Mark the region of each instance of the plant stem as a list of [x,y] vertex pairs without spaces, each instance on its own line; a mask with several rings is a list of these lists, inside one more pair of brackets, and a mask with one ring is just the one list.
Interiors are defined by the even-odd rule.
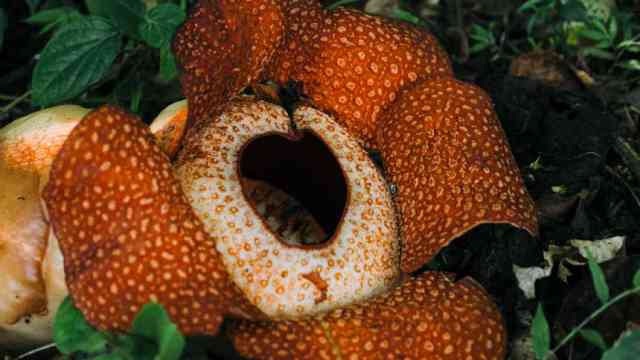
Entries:
[[585,319],[567,335],[563,338],[557,346],[553,348],[550,352],[544,359],[548,359],[571,340],[589,323],[600,315],[608,308],[626,297],[635,293],[640,293],[640,287],[636,288],[632,288],[622,292],[602,305]]
[[20,103],[24,101],[26,99],[31,95],[31,89],[23,94],[16,98],[14,98],[12,102],[5,106],[1,108],[0,109],[0,113],[3,113],[8,112],[11,110]]
[[56,347],[55,343],[51,343],[46,345],[45,345],[22,354],[15,358],[15,360],[20,360],[25,359],[43,351]]

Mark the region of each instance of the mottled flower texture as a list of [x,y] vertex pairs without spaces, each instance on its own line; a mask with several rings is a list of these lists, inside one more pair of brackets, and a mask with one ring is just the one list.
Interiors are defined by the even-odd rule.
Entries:
[[[91,323],[102,329],[125,329],[144,302],[161,302],[184,334],[217,334],[223,316],[240,318],[228,332],[240,354],[256,359],[504,359],[506,336],[500,311],[480,285],[468,278],[455,282],[451,274],[431,272],[410,276],[452,240],[481,223],[507,223],[537,234],[535,211],[489,97],[477,87],[454,79],[448,58],[432,35],[412,26],[345,9],[326,12],[315,0],[200,0],[177,35],[173,46],[183,70],[182,84],[189,103],[189,128],[174,168],[141,121],[115,107],[104,107],[86,116],[69,136],[52,167],[51,181],[43,194],[65,257],[65,270],[73,299]],[[265,213],[264,204],[292,202],[287,196],[256,183],[247,185],[236,169],[243,147],[260,135],[280,133],[284,138],[301,129],[311,130],[331,150],[345,175],[349,195],[340,225],[328,244],[300,246],[279,242],[266,224],[276,218]],[[308,103],[295,110],[292,119],[278,106],[258,101],[233,99],[246,87],[259,80],[273,80],[281,84],[297,81]],[[254,189],[262,188],[277,197],[252,205],[242,193],[242,183]],[[366,154],[365,148],[380,150],[387,176],[384,180]],[[392,200],[386,181],[397,185],[397,194]]]

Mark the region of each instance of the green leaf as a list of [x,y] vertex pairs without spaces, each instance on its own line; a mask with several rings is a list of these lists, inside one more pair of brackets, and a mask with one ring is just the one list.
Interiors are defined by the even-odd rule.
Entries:
[[1,50],[3,45],[4,39],[4,35],[6,30],[8,26],[8,18],[4,10],[0,8],[0,48]]
[[326,6],[326,10],[328,10],[330,11],[335,9],[341,6],[358,3],[361,0],[339,0]]
[[44,26],[40,33],[49,32],[57,27],[61,27],[74,21],[82,19],[83,15],[75,9],[67,6],[41,11],[37,13],[25,20],[27,23]]
[[148,11],[143,21],[140,25],[138,31],[142,39],[150,46],[156,48],[160,48],[170,43],[177,28],[184,22],[186,15],[184,11],[177,5],[169,3],[165,3],[157,6]]
[[164,309],[160,304],[151,303],[144,306],[135,318],[131,329],[131,333],[154,341],[158,346],[158,352],[154,359],[161,360],[178,360],[184,348],[185,342],[184,338],[178,330],[175,324],[172,323]]
[[95,357],[92,357],[89,359],[94,360],[128,360],[128,358],[116,353],[109,353],[107,354],[102,354]]
[[599,41],[608,40],[608,36],[607,34],[600,31],[587,28],[585,28],[577,31],[577,37],[578,35],[581,39],[582,38],[595,41]]
[[27,23],[37,25],[45,25],[56,22],[60,21],[60,19],[65,17],[72,13],[80,14],[77,10],[71,7],[67,6],[64,6],[56,8],[40,11],[25,20]]
[[636,53],[640,52],[640,41],[632,40],[627,40],[620,42],[617,46],[618,49],[621,49],[625,51]]
[[636,288],[640,288],[640,270],[638,270],[633,277],[632,283],[635,289]]
[[588,47],[580,50],[581,54],[584,56],[588,56],[606,60],[614,60],[616,56],[612,53],[595,47]]
[[538,304],[537,310],[532,322],[531,332],[533,343],[534,351],[538,360],[543,360],[546,356],[550,349],[550,331],[548,323],[545,317],[543,309],[541,304]]
[[603,355],[602,360],[637,360],[640,353],[640,330],[636,330],[634,331],[630,331],[625,334],[614,344],[612,348],[606,351]]
[[118,30],[110,23],[104,19],[93,17],[89,17],[70,23],[58,30],[44,49],[34,70],[32,82],[32,98],[35,105],[48,106],[77,96],[103,77],[109,69],[120,50],[122,39]]
[[139,82],[136,87],[136,88],[133,93],[130,102],[129,109],[134,113],[138,113],[140,109],[140,105],[143,95],[144,82]]
[[394,8],[392,12],[392,17],[416,25],[420,23],[421,22],[420,18],[415,15],[409,11],[397,8]]
[[479,42],[470,47],[469,52],[471,54],[475,54],[480,52],[488,48],[491,45],[488,43]]
[[82,352],[93,353],[105,350],[107,342],[106,336],[93,328],[87,323],[82,314],[74,305],[70,297],[67,297],[59,307],[55,317],[53,327],[54,333],[53,338],[60,352],[67,355],[76,352]]
[[557,14],[563,19],[567,21],[582,21],[587,19],[587,10],[585,6],[582,1],[574,0],[570,0],[565,3],[561,4]]
[[587,252],[588,263],[589,269],[591,273],[595,291],[602,304],[607,303],[610,297],[609,287],[606,282],[605,276],[601,268],[597,262],[593,258],[590,252]]
[[609,21],[609,25],[608,32],[610,36],[611,39],[615,39],[617,37],[619,29],[619,25],[617,20],[616,17],[611,17]]
[[633,60],[629,60],[621,64],[621,67],[627,69],[627,70],[640,71],[640,62],[639,60],[631,59]]
[[607,350],[607,346],[605,341],[601,334],[597,331],[593,329],[589,329],[585,328],[585,329],[580,330],[579,334],[587,341],[593,345],[603,350]]
[[160,69],[159,73],[162,79],[166,81],[170,81],[176,77],[178,73],[176,61],[170,46],[166,46],[160,49]]
[[593,26],[598,29],[601,33],[609,35],[608,30],[605,23],[602,20],[598,19],[594,19],[589,23]]
[[113,21],[117,27],[128,35],[137,39],[139,38],[138,29],[139,25],[144,21],[145,7],[143,0],[85,0],[87,6],[91,14],[104,17]]
[[517,9],[517,12],[520,13],[527,12],[525,11],[530,10],[534,8],[537,2],[536,0],[528,0]]
[[158,346],[152,341],[143,337],[131,334],[122,334],[118,336],[112,337],[110,344],[111,353],[121,356],[126,360],[134,359],[139,360],[152,360],[156,359]]

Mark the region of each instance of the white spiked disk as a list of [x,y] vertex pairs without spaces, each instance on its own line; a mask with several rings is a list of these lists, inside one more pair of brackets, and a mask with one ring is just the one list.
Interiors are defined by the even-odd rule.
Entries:
[[[207,231],[216,239],[216,246],[232,279],[248,300],[269,317],[275,319],[293,319],[323,312],[377,295],[392,286],[399,276],[399,242],[391,197],[383,177],[358,142],[329,116],[309,107],[299,107],[291,119],[281,107],[261,101],[237,100],[220,116],[191,129],[176,162],[176,173],[196,213],[204,223]],[[273,230],[273,217],[269,219],[269,209],[254,201],[242,184],[244,177],[253,177],[257,174],[267,176],[264,180],[279,179],[274,186],[285,191],[289,188],[297,189],[297,200],[301,197],[339,206],[319,204],[318,208],[338,210],[333,222],[321,214],[316,214],[330,237],[324,242],[284,239],[282,233]],[[300,150],[304,142],[324,145],[306,147],[314,151]],[[302,182],[292,186],[287,185],[288,180]],[[307,202],[306,207],[317,207]]]

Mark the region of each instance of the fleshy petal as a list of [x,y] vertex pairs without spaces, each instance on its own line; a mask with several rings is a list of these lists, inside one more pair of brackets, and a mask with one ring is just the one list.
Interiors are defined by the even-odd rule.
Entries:
[[301,68],[304,64],[305,59],[309,59],[313,57],[312,50],[313,52],[312,42],[316,37],[323,25],[323,21],[326,14],[318,0],[282,0],[281,5],[285,22],[285,36],[283,44],[277,51],[272,62],[267,68],[264,78],[274,80],[282,84],[286,84],[290,79],[292,74],[302,70]]
[[52,166],[50,180],[43,193],[51,221],[64,256],[66,280],[75,303],[93,325],[101,329],[124,330],[128,328],[138,310],[147,302],[157,302],[164,305],[171,317],[185,334],[202,333],[215,334],[229,300],[237,294],[229,284],[212,239],[205,233],[173,176],[169,161],[145,125],[138,119],[115,107],[104,106],[86,116],[72,131]]
[[432,35],[409,25],[365,14],[351,9],[340,8],[326,15],[320,32],[309,43],[312,48],[307,54],[303,67],[291,75],[292,80],[303,82],[304,93],[322,110],[335,116],[337,121],[347,128],[353,135],[361,139],[366,147],[376,148],[375,132],[381,112],[395,100],[401,89],[423,79],[438,77],[453,77],[448,57]]
[[333,311],[322,317],[310,320],[275,322],[241,322],[231,330],[231,336],[238,351],[244,356],[257,359],[387,359],[392,356],[399,359],[441,359],[446,360],[475,359],[502,359],[505,353],[506,335],[500,312],[482,288],[474,281],[468,278],[454,283],[451,276],[443,273],[429,272],[410,280],[388,293],[365,303]]
[[396,185],[398,190],[396,200],[401,220],[401,232],[404,240],[402,263],[402,269],[406,272],[415,271],[451,241],[477,225],[484,223],[508,223],[528,231],[534,236],[538,230],[534,204],[525,187],[501,126],[493,108],[491,100],[480,88],[454,79],[442,79],[423,82],[413,89],[404,92],[397,102],[386,111],[379,129],[378,139],[389,179]]
[[225,0],[214,1],[202,0],[197,3],[188,19],[176,35],[173,45],[178,61],[185,71],[181,79],[184,95],[188,98],[190,123],[216,115],[229,100],[258,78],[266,65],[271,61],[276,50],[281,44],[284,32],[282,12],[276,0],[243,0],[239,1]]

